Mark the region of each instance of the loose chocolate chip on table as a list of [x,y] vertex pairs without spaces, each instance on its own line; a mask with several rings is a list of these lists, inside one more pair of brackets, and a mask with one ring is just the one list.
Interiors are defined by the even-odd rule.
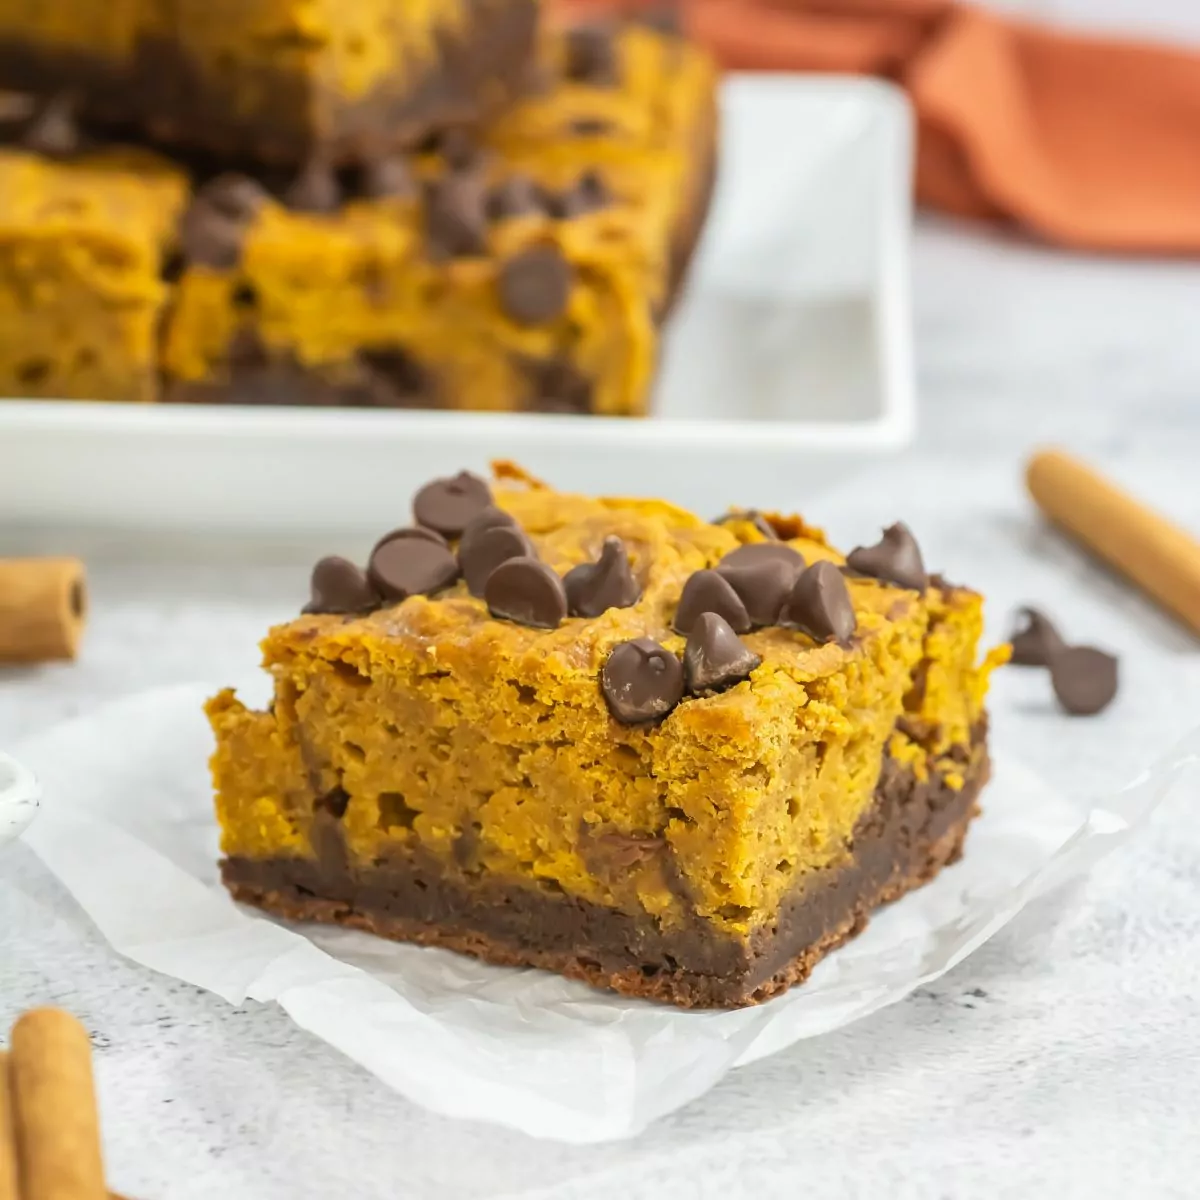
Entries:
[[618,80],[618,61],[617,46],[611,28],[600,25],[583,25],[567,31],[565,47],[566,51],[565,73],[570,80],[594,86],[613,86]]
[[62,94],[47,101],[35,114],[22,134],[21,143],[23,148],[48,157],[67,157],[80,152],[82,139],[74,114],[74,103],[70,95]]
[[203,202],[226,217],[240,221],[249,221],[255,216],[267,199],[267,191],[252,178],[238,173],[228,172],[215,177],[201,187],[196,194],[196,199]]
[[484,254],[487,248],[487,191],[482,177],[476,172],[460,172],[447,175],[431,184],[427,192],[426,228],[431,248],[437,253],[451,258]]
[[450,538],[461,536],[469,523],[485,509],[491,506],[492,497],[489,487],[483,480],[469,472],[463,471],[452,477],[437,479],[421,488],[414,499],[413,512],[417,523]]
[[399,601],[418,594],[430,594],[449,586],[457,579],[459,572],[458,562],[448,547],[418,536],[402,536],[389,538],[376,546],[370,558],[368,573],[371,583],[388,600]]
[[535,214],[544,211],[544,204],[542,194],[532,179],[527,175],[518,173],[510,176],[490,191],[487,202],[487,211],[490,218],[495,220]]
[[626,547],[619,537],[607,537],[604,542],[599,560],[593,563],[580,564],[569,571],[563,581],[567,595],[570,615],[582,617],[596,617],[611,608],[624,608],[635,604],[640,597],[641,590],[632,572]]
[[1118,689],[1118,662],[1115,657],[1094,647],[1073,646],[1057,650],[1050,662],[1051,681],[1057,699],[1065,711],[1072,715],[1094,715],[1108,706],[1115,697]]
[[733,588],[745,606],[752,626],[759,627],[777,624],[780,611],[804,565],[804,559],[797,551],[781,542],[765,542],[744,545],[726,555],[717,565],[716,570]]
[[416,193],[416,184],[412,174],[405,160],[401,156],[385,155],[374,159],[366,163],[362,172],[362,187],[366,196],[377,199],[407,197]]
[[737,633],[747,632],[753,627],[746,606],[730,582],[716,570],[703,569],[691,574],[683,588],[673,625],[676,632],[686,635],[690,633],[699,618],[705,614],[717,614]]
[[368,612],[380,606],[380,597],[362,569],[345,558],[331,555],[318,561],[313,570],[311,580],[311,601],[303,608],[305,613],[347,614]]
[[847,557],[847,565],[857,573],[923,592],[929,583],[918,543],[909,528],[901,521],[885,529],[881,541],[874,546],[857,548]]
[[667,715],[682,699],[684,691],[684,671],[677,657],[654,640],[643,637],[617,645],[606,660],[601,675],[601,688],[610,712],[616,720],[624,724],[635,724],[655,720]]
[[556,245],[544,244],[530,247],[507,259],[500,268],[497,284],[502,308],[515,322],[527,325],[543,324],[560,316],[566,310],[573,280],[573,269]]
[[486,583],[484,598],[493,616],[536,628],[556,628],[567,615],[566,593],[561,580],[553,570],[533,557],[520,557],[507,560],[493,570]]
[[508,525],[497,525],[479,532],[468,541],[465,534],[459,547],[458,557],[463,576],[472,595],[482,598],[485,594],[487,582],[494,570],[502,563],[510,559],[535,556],[531,542],[521,530]]
[[761,662],[761,658],[742,642],[728,622],[716,613],[706,612],[697,619],[688,637],[684,654],[684,672],[689,692],[698,693],[726,688],[747,678]]
[[310,160],[285,192],[284,201],[287,206],[297,211],[322,214],[332,213],[337,210],[342,200],[341,188],[331,164],[324,159],[317,157]]
[[779,622],[783,626],[800,630],[820,642],[831,640],[843,642],[849,639],[856,629],[856,616],[846,583],[839,569],[832,562],[820,561],[804,571],[797,580],[780,613]]
[[1066,644],[1054,624],[1040,611],[1030,607],[1020,609],[1020,615],[1025,619],[1025,625],[1014,632],[1011,638],[1012,652],[1011,662],[1015,665],[1044,667],[1049,666],[1054,656],[1065,648]]
[[725,524],[736,521],[749,523],[769,541],[778,541],[778,534],[758,510],[751,509],[743,511],[731,510],[712,522],[714,524]]

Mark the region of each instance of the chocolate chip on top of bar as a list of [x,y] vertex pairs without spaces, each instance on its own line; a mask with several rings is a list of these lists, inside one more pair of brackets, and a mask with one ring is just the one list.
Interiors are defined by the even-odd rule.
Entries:
[[695,695],[723,689],[746,679],[763,660],[743,642],[725,619],[712,611],[700,615],[689,634],[684,653],[684,671],[688,690]]
[[762,627],[776,624],[781,609],[805,563],[801,554],[783,542],[748,543],[724,556],[714,568],[731,586],[744,604],[752,627]]
[[845,643],[856,629],[856,616],[845,580],[836,566],[828,561],[820,561],[807,568],[799,575],[780,612],[778,620],[783,627],[797,629],[820,641],[833,640]]
[[609,609],[630,607],[637,602],[641,594],[641,589],[632,571],[627,550],[623,541],[617,537],[608,537],[605,541],[597,562],[581,564],[571,569],[563,579],[572,616],[585,617],[597,617]]
[[910,529],[903,522],[897,522],[884,530],[881,541],[873,546],[856,548],[847,557],[847,565],[857,573],[923,592],[929,583],[919,546]]

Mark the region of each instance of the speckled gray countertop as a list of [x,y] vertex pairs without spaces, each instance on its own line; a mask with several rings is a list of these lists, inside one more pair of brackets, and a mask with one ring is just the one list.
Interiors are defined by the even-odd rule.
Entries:
[[[26,1006],[55,1002],[77,1011],[94,1035],[113,1185],[142,1199],[230,1196],[230,1200],[321,1197],[763,1197],[1195,1196],[1200,1149],[1200,827],[1192,795],[1170,800],[1135,844],[1104,863],[1087,883],[1043,901],[938,984],[855,1026],[736,1072],[714,1091],[632,1143],[573,1149],[432,1116],[405,1102],[268,1006],[238,1009],[115,958],[24,847],[0,855],[0,1025]],[[1200,644],[1040,526],[1020,491],[1020,460],[1034,442],[1058,442],[1090,457],[1138,493],[1200,532],[1200,336],[1200,266],[1057,256],[1013,241],[927,221],[918,232],[915,261],[922,432],[913,451],[865,471],[809,507],[809,515],[849,542],[900,514],[919,531],[929,563],[986,591],[997,636],[1015,604],[1036,599],[1062,618],[1072,635],[1121,651],[1124,687],[1116,707],[1093,721],[1069,721],[1054,711],[1043,679],[1009,671],[998,679],[993,706],[996,742],[1066,790],[1100,793],[1121,784],[1200,720]],[[255,643],[267,623],[293,610],[307,575],[305,562],[153,561],[135,547],[106,546],[89,555],[94,615],[80,663],[0,674],[0,740],[7,745],[110,698],[164,682],[244,677],[256,664]]]

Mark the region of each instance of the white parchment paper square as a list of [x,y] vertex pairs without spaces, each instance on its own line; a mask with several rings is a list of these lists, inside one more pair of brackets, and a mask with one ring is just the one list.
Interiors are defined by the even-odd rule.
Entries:
[[321,927],[290,927],[234,905],[218,883],[217,839],[206,763],[212,740],[200,706],[215,687],[191,686],[146,692],[54,729],[16,749],[18,757],[39,773],[45,789],[44,810],[25,838],[121,955],[212,992],[232,1003],[276,1001],[303,1027],[337,1048],[412,1100],[440,1113],[501,1123],[533,1135],[577,1143],[626,1138],[708,1090],[730,1069],[875,1012],[950,969],[1009,921],[1034,895],[1085,871],[1115,847],[1200,757],[1200,733],[1122,792],[1095,804],[1071,804],[1000,753],[963,861],[874,918],[866,931],[822,963],[807,983],[759,1007],[729,1012],[688,1012],[617,998],[543,972],[495,968],[447,952],[394,944],[359,933]]

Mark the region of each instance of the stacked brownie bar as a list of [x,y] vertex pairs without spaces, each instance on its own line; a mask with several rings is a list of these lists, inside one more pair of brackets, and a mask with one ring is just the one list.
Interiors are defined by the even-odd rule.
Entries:
[[377,0],[349,5],[342,0],[124,0],[66,0],[0,11],[0,87],[16,90],[0,117],[0,395],[18,397],[426,407],[640,414],[648,406],[660,331],[703,223],[715,166],[714,72],[702,54],[656,23],[546,29],[536,0]]

